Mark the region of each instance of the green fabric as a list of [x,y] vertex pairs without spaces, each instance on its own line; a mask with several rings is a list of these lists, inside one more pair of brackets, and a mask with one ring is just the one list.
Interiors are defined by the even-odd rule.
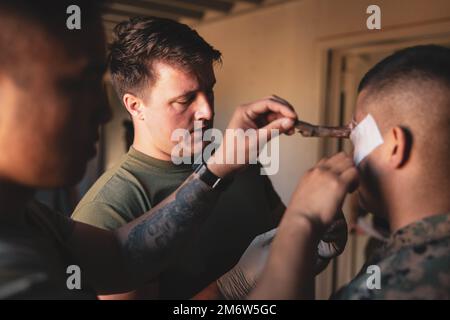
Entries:
[[[276,226],[278,221],[274,218],[273,211],[282,204],[267,176],[260,175],[260,166],[254,165],[238,175],[227,189],[222,193],[218,202],[207,219],[195,234],[194,238],[179,255],[178,260],[159,278],[160,298],[189,298],[229,269],[235,264],[248,245],[255,236]],[[72,217],[76,220],[105,229],[113,230],[133,220],[149,210],[173,192],[193,172],[192,165],[175,165],[171,162],[162,161],[148,156],[130,147],[129,151],[118,164],[103,174],[82,199],[75,210]]]
[[[390,239],[385,245],[375,252],[362,268],[359,274],[349,283],[332,296],[333,299],[397,299],[404,300],[419,299],[446,300],[450,299],[450,213],[437,215],[420,220],[402,228],[391,235]],[[367,283],[373,281],[372,274],[366,270],[372,265],[378,266],[380,271],[380,289],[370,288]]]
[[188,165],[177,166],[172,163],[152,158],[130,147],[130,152],[124,156],[118,164],[103,174],[94,184],[76,207],[72,216],[75,219],[105,229],[113,230],[129,222],[148,210],[165,198],[171,193],[192,173],[192,167]]

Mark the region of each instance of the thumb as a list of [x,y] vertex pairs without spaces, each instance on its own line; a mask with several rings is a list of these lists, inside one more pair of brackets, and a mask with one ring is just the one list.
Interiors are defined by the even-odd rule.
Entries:
[[[261,130],[265,130],[267,133],[267,139],[269,140],[274,137],[281,133],[286,133],[293,129],[295,122],[293,119],[289,118],[280,118],[271,122],[265,126],[260,129]],[[278,130],[278,134],[276,134],[276,133]],[[277,131],[273,131],[273,130],[277,130]]]

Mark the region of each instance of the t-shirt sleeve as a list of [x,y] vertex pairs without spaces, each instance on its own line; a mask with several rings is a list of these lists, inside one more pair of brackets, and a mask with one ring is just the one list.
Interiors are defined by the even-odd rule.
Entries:
[[120,175],[116,175],[109,179],[106,184],[92,187],[78,205],[72,215],[72,218],[77,221],[92,225],[105,230],[114,230],[134,220],[146,212],[150,210],[152,206],[148,196],[148,190],[133,176],[122,171]]
[[87,203],[76,209],[72,215],[72,218],[77,221],[82,222],[106,230],[113,230],[117,229],[131,221],[133,217],[127,217],[126,214],[106,203],[94,201]]

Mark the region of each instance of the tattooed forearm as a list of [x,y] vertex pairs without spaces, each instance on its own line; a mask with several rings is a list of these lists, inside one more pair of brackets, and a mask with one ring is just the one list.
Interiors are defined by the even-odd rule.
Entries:
[[197,174],[192,174],[185,183],[181,186],[167,199],[132,223],[124,227],[125,229],[120,232],[120,240],[123,245],[128,265],[133,275],[141,280],[148,279],[157,276],[174,255],[181,244],[187,240],[186,237],[195,225],[201,223],[208,214],[211,208],[218,196],[217,192],[213,191],[203,181],[199,180]]

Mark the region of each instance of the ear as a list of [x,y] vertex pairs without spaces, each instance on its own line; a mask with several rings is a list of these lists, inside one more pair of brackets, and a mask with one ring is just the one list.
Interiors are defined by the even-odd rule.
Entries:
[[395,169],[402,167],[408,160],[410,156],[410,151],[412,142],[410,138],[409,132],[407,129],[400,127],[395,127],[390,130],[389,141],[389,148],[388,161],[390,166]]
[[140,120],[144,120],[144,115],[143,111],[144,105],[141,99],[129,93],[125,93],[123,97],[123,102],[127,110],[130,114],[132,118]]

